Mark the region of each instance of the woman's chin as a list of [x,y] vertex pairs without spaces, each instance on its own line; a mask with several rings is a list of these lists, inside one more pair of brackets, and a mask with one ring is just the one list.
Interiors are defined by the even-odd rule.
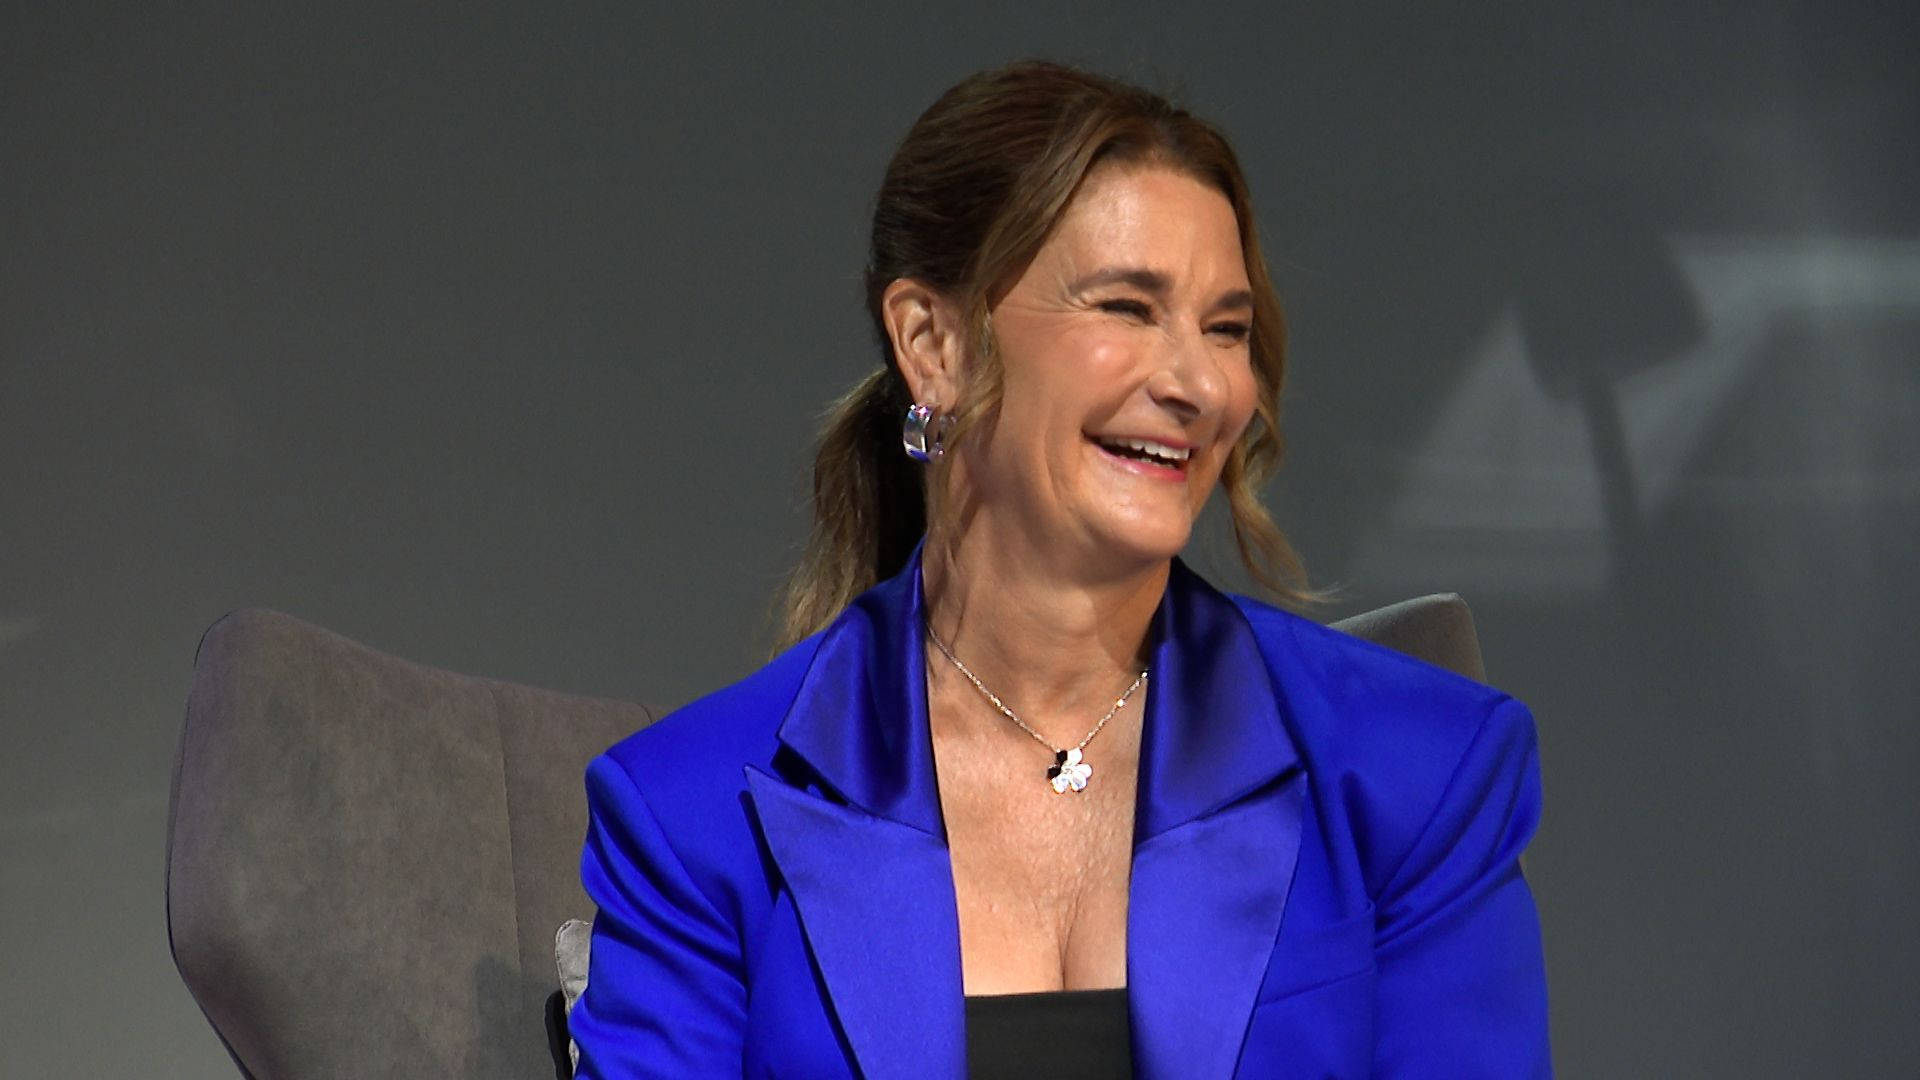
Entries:
[[1107,530],[1097,548],[1106,557],[1096,561],[1111,566],[1115,572],[1124,574],[1157,569],[1165,566],[1183,550],[1191,534],[1191,527],[1137,527],[1126,529]]

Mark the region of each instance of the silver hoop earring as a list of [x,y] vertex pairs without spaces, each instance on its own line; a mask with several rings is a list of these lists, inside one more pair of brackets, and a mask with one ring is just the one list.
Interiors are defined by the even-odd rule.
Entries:
[[916,403],[907,410],[903,427],[903,447],[908,457],[921,462],[931,462],[937,460],[945,453],[947,436],[954,422],[951,415],[943,414],[932,404]]

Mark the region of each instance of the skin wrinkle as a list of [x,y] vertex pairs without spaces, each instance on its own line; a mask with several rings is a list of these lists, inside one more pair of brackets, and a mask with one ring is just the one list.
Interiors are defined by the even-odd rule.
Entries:
[[[1110,164],[1092,171],[1041,250],[990,312],[1005,383],[1000,408],[948,451],[941,515],[930,522],[923,580],[934,630],[1024,720],[1059,746],[1075,746],[1136,675],[1147,654],[1147,629],[1171,567],[1252,415],[1257,391],[1246,334],[1249,285],[1234,211],[1218,190],[1166,166]],[[963,981],[969,995],[1125,985],[1125,925],[1144,691],[1120,711],[1085,751],[1094,774],[1086,792],[1056,796],[1044,782],[1050,753],[1005,719],[929,645],[927,669],[930,720],[960,916]],[[892,284],[883,303],[896,353],[916,401],[961,401],[968,370],[957,306],[916,282]],[[1141,475],[1096,443],[1095,437],[1151,438],[1192,448],[1182,478]]]

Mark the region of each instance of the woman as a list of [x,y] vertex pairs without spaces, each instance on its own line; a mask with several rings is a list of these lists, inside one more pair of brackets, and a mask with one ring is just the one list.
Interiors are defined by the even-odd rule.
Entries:
[[876,204],[867,293],[885,360],[832,417],[816,469],[816,534],[788,597],[789,647],[761,671],[618,744],[590,768],[585,884],[598,905],[589,987],[572,1017],[584,1076],[1147,1076],[1529,1076],[1548,1072],[1538,921],[1517,859],[1536,823],[1540,803],[1531,719],[1514,699],[1254,601],[1215,592],[1176,559],[1215,484],[1224,488],[1247,564],[1282,599],[1301,600],[1299,565],[1255,497],[1277,457],[1282,327],[1235,156],[1217,131],[1149,93],[1056,65],[1022,64],[965,79],[921,116],[892,161]]

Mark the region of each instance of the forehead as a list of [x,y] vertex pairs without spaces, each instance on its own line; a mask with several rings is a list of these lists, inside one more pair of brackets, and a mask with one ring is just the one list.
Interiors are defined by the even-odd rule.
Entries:
[[1091,264],[1126,260],[1154,270],[1187,271],[1209,278],[1221,276],[1246,278],[1237,218],[1230,202],[1219,190],[1184,172],[1158,165],[1107,164],[1090,171],[1036,259],[1065,260],[1091,270]]

